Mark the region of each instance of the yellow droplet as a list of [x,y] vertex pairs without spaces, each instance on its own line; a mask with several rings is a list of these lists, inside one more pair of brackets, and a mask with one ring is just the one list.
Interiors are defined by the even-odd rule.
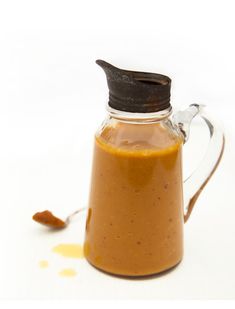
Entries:
[[65,257],[74,258],[83,258],[84,256],[83,250],[83,246],[82,246],[78,244],[60,244],[58,245],[52,249],[53,251],[54,252],[61,255]]
[[65,277],[71,277],[76,276],[77,273],[76,272],[74,269],[64,269],[58,273],[60,274],[58,275]]
[[40,260],[42,261],[39,261],[39,267],[42,268],[47,268],[49,264],[48,261],[44,260]]

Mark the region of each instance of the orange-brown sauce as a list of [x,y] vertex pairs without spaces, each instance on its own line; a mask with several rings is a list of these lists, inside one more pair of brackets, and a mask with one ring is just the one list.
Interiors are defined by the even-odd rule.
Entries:
[[160,124],[136,124],[120,123],[114,126],[107,127],[96,137],[95,142],[92,179],[89,206],[89,214],[86,227],[85,254],[88,261],[95,266],[105,271],[120,275],[134,276],[154,274],[167,269],[177,264],[182,258],[183,251],[182,244],[182,226],[183,218],[181,150],[182,140],[167,127]]
[[50,211],[46,210],[42,212],[38,212],[33,215],[33,220],[39,223],[47,226],[53,228],[59,228],[57,229],[64,228],[66,225],[66,223],[62,220],[52,214]]

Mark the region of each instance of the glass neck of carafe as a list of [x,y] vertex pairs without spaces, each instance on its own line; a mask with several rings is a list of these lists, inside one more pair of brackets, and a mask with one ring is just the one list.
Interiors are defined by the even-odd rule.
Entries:
[[123,122],[146,124],[158,122],[165,120],[172,114],[172,109],[171,105],[169,108],[156,112],[144,113],[138,113],[121,111],[113,108],[108,105],[107,105],[106,109],[107,109],[109,117],[117,120]]

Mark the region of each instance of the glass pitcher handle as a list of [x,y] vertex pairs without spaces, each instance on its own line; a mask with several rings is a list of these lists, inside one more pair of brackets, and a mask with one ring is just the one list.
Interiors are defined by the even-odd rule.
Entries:
[[184,203],[186,204],[186,208],[184,216],[184,222],[187,222],[194,206],[200,194],[208,182],[218,166],[222,157],[224,149],[225,140],[224,135],[222,131],[218,125],[205,113],[204,109],[204,105],[192,104],[184,111],[179,111],[173,116],[173,120],[174,124],[178,126],[184,137],[184,142],[188,142],[190,127],[191,122],[196,115],[200,116],[205,122],[209,130],[210,138],[208,148],[204,157],[198,168],[184,181]]

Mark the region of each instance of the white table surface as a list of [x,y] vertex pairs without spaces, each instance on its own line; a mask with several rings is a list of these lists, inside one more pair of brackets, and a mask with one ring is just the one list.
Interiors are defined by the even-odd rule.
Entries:
[[[146,280],[129,280],[112,277],[98,271],[89,265],[84,258],[80,260],[61,257],[52,252],[52,248],[61,243],[82,243],[84,234],[85,213],[77,216],[68,229],[58,232],[49,232],[31,220],[32,213],[40,210],[51,209],[55,213],[62,216],[69,213],[78,207],[84,206],[88,195],[90,162],[90,150],[93,141],[84,139],[69,145],[64,138],[61,144],[53,145],[53,140],[48,133],[49,128],[41,130],[42,142],[31,143],[28,147],[36,147],[41,155],[31,154],[27,156],[13,152],[6,158],[1,157],[1,210],[2,220],[0,228],[1,237],[0,276],[0,293],[2,297],[13,298],[149,298],[228,298],[234,297],[235,275],[234,261],[235,257],[234,242],[235,229],[234,220],[234,210],[232,186],[234,167],[231,163],[233,157],[227,150],[219,169],[211,182],[202,194],[189,221],[185,226],[185,252],[183,262],[173,271],[161,276]],[[74,268],[77,272],[77,276],[72,278],[59,277],[58,272],[64,268]],[[50,263],[48,269],[42,269],[38,267],[39,260],[46,260]],[[67,132],[67,136],[81,132],[82,128],[80,123],[81,129]],[[28,138],[24,137],[25,143],[29,140],[32,132],[28,131]],[[53,146],[49,149],[49,139]],[[77,151],[72,150],[73,146],[77,147]],[[18,131],[19,136],[24,136]]]
[[[6,31],[1,41],[0,60],[0,202],[1,221],[0,226],[0,298],[41,299],[95,299],[99,298],[122,299],[180,299],[235,298],[235,202],[234,195],[235,155],[234,96],[234,47],[230,45],[231,33],[224,30],[233,29],[225,17],[222,24],[217,24],[217,18],[221,13],[219,6],[209,21],[215,31],[210,32],[206,14],[201,16],[200,25],[195,25],[198,10],[190,12],[191,19],[186,17],[191,32],[181,32],[185,27],[184,20],[176,19],[162,32],[132,32],[131,24],[124,34],[125,20],[122,28],[111,34],[98,32],[105,24],[99,27],[97,16],[97,29],[79,28],[78,24],[69,23],[69,14],[64,13],[69,24],[68,28],[59,17],[49,22],[49,13],[43,24],[39,23],[39,17],[30,17],[30,26],[26,26],[27,11],[23,11],[20,19],[14,10],[14,24],[4,19],[10,30]],[[88,200],[94,132],[104,118],[107,98],[107,89],[104,75],[94,61],[98,58],[103,58],[119,66],[137,70],[158,71],[170,75],[173,80],[172,103],[180,109],[195,101],[204,103],[223,122],[226,132],[226,148],[222,163],[200,197],[189,221],[185,226],[185,249],[183,262],[175,269],[164,275],[144,280],[130,280],[113,277],[96,270],[83,259],[79,260],[61,257],[52,252],[52,248],[61,243],[82,243],[84,235],[85,214],[76,217],[68,229],[58,232],[49,232],[31,220],[31,216],[37,211],[49,209],[59,216],[65,216],[77,208],[86,206]],[[197,164],[196,157],[204,151],[206,137],[195,122],[190,142],[185,147],[184,174],[189,173]],[[70,278],[59,277],[58,271],[71,266],[77,271],[77,276]],[[44,270],[38,266],[39,260],[47,260],[50,266]],[[218,48],[218,35],[222,45]],[[53,12],[53,6],[49,6],[49,12]],[[11,16],[9,8],[5,16]],[[210,8],[203,6],[208,14]],[[75,12],[70,17],[75,20]],[[164,5],[164,14],[168,11]],[[226,53],[222,46],[227,46]]]

